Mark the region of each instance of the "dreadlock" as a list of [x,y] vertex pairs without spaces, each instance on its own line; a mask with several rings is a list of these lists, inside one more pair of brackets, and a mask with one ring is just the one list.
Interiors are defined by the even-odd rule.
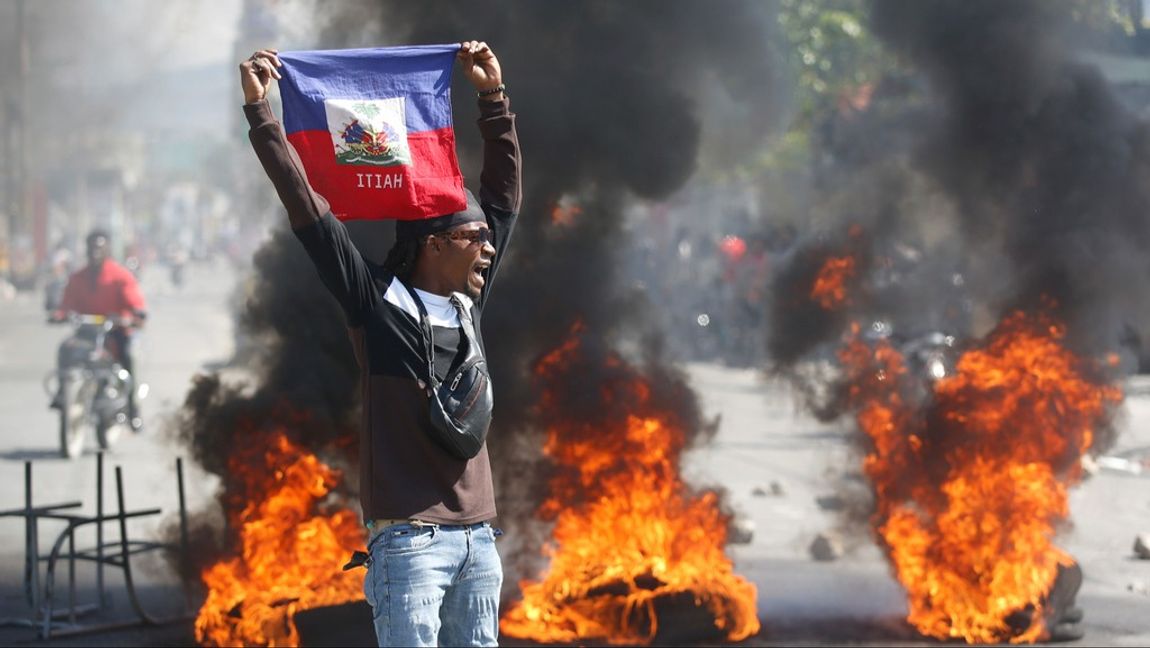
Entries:
[[382,266],[403,282],[408,283],[416,265],[420,248],[420,240],[416,237],[397,240],[389,251]]

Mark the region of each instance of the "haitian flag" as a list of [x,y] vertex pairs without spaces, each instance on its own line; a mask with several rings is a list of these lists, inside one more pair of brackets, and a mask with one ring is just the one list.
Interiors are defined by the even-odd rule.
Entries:
[[466,208],[463,180],[457,161],[451,109],[450,85],[458,44],[381,48],[279,53],[284,126],[287,138],[300,156],[311,186],[329,201],[334,215],[340,219],[389,219],[416,220],[457,212]]

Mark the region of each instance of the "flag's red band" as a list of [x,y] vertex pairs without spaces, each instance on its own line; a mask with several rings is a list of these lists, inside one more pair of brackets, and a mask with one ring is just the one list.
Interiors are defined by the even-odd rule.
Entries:
[[383,166],[338,164],[331,135],[328,131],[311,130],[292,133],[287,137],[304,163],[311,185],[322,188],[323,194],[330,204],[334,215],[342,220],[363,219],[421,219],[460,211],[466,208],[462,177],[458,172],[453,128],[440,129],[407,134],[412,165]]

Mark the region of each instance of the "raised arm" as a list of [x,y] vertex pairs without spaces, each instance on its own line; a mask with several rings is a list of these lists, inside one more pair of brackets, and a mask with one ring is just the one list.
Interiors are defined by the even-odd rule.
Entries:
[[475,41],[462,42],[458,56],[464,72],[476,89],[479,96],[480,117],[478,121],[479,130],[484,140],[483,169],[481,173],[480,202],[506,212],[518,213],[522,198],[520,178],[521,161],[515,125],[515,116],[510,110],[509,99],[505,96],[501,67],[494,53],[486,43]]
[[496,251],[487,273],[487,278],[478,301],[479,308],[484,307],[492,289],[511,240],[522,199],[520,170],[521,162],[514,115],[510,110],[509,99],[505,96],[501,67],[494,53],[486,43],[475,41],[462,42],[458,57],[465,74],[477,90],[480,114],[478,125],[484,144],[483,164],[479,200],[495,238],[493,244]]
[[245,99],[244,111],[249,123],[249,139],[258,157],[287,211],[292,229],[305,227],[319,220],[331,208],[326,200],[311,188],[299,157],[289,143],[266,98],[267,91],[273,78],[280,79],[280,73],[276,68],[282,66],[275,50],[260,50],[240,64],[241,84]]
[[315,265],[322,281],[344,309],[350,326],[358,327],[380,298],[369,267],[351,240],[344,225],[332,215],[328,202],[310,187],[301,161],[289,141],[265,98],[272,79],[281,78],[277,69],[281,64],[275,50],[260,50],[240,64],[241,84],[245,99],[244,111],[250,125],[249,138],[253,148],[286,209],[291,227]]

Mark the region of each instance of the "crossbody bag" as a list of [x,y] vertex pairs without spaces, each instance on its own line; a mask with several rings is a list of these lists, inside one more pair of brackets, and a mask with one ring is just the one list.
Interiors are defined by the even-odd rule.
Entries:
[[493,392],[486,362],[479,344],[471,315],[455,293],[449,299],[458,312],[462,334],[465,339],[467,351],[463,362],[440,383],[435,372],[434,332],[425,305],[413,288],[404,284],[418,306],[427,367],[427,380],[431,426],[429,432],[432,439],[455,458],[466,460],[476,456],[484,444],[492,418],[493,404]]

